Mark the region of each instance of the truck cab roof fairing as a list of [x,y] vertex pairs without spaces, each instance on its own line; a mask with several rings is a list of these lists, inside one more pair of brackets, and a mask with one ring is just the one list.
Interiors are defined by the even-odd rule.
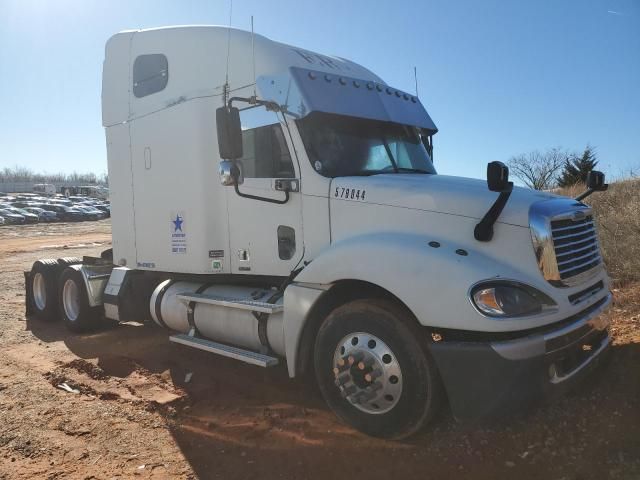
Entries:
[[258,86],[264,98],[274,101],[285,108],[287,112],[300,119],[314,111],[351,116],[415,126],[424,129],[431,135],[437,132],[437,128],[419,99],[413,95],[377,82],[297,67],[291,67],[286,74],[274,76],[262,76],[257,79]]

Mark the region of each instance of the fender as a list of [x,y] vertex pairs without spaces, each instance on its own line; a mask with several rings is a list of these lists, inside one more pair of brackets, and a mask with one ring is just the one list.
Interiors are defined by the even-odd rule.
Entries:
[[303,330],[313,306],[323,293],[330,288],[330,286],[306,285],[302,285],[295,283],[288,286],[284,293],[284,307],[283,330],[285,350],[285,354],[289,376],[294,379],[296,373],[296,369],[299,346]]
[[74,264],[67,267],[80,272],[84,281],[88,296],[89,306],[94,307],[103,305],[103,295],[113,268],[113,265],[103,265],[99,266],[93,265]]
[[468,294],[469,288],[478,281],[494,278],[517,278],[543,290],[550,290],[539,279],[531,278],[529,273],[497,260],[469,247],[446,240],[439,241],[430,236],[406,233],[375,232],[351,237],[335,243],[320,253],[296,278],[296,283],[323,285],[329,285],[340,280],[360,280],[375,284],[396,296],[411,310],[419,322],[425,326],[491,332],[514,330],[538,326],[519,319],[498,321],[480,315],[471,304]]

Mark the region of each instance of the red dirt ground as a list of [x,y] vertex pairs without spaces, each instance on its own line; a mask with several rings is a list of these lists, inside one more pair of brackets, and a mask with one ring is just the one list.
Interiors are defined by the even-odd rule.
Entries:
[[[333,477],[379,479],[498,479],[640,479],[640,285],[633,285],[614,291],[616,302],[610,312],[615,343],[608,363],[568,396],[524,414],[497,422],[461,425],[454,422],[447,410],[425,431],[405,443],[369,439],[339,422],[324,404],[312,382],[288,379],[284,366],[265,370],[169,343],[163,330],[137,324],[125,324],[88,335],[69,334],[61,324],[24,319],[23,273],[36,259],[96,254],[110,245],[109,221],[0,228],[0,479],[53,478],[103,479],[120,478],[323,479]],[[80,393],[70,393],[57,386],[65,383]]]

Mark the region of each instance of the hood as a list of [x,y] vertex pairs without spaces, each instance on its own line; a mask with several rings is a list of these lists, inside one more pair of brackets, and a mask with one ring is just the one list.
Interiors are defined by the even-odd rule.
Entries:
[[[441,175],[417,174],[382,174],[363,177],[339,177],[332,180],[332,197],[343,198],[342,189],[357,190],[364,191],[364,202],[373,204],[386,205],[470,217],[480,220],[486,213],[498,197],[499,193],[489,191],[485,180]],[[529,226],[528,212],[531,204],[538,201],[558,197],[557,195],[515,186],[508,202],[497,222],[525,227]]]

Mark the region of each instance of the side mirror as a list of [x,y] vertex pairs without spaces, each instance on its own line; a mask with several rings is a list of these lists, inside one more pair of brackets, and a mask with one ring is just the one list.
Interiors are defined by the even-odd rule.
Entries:
[[497,199],[474,229],[474,236],[476,240],[484,242],[490,241],[493,237],[493,227],[503,210],[513,190],[513,183],[509,181],[509,171],[506,165],[498,161],[494,161],[487,164],[487,182],[489,190],[500,193]]
[[242,142],[242,135],[240,117],[238,108],[232,107],[221,107],[216,110],[216,121],[218,142],[220,158],[227,160],[233,160],[242,157],[243,153]]
[[588,172],[586,181],[587,185],[587,190],[575,198],[577,201],[581,201],[596,191],[606,191],[608,188],[608,184],[605,183],[605,177],[603,172],[597,171],[593,170],[593,171]]
[[488,163],[487,168],[487,183],[490,191],[501,192],[512,189],[512,184],[509,180],[509,169],[504,163],[497,161]]
[[602,191],[607,190],[608,186],[605,182],[605,176],[603,172],[593,170],[593,171],[588,172],[587,176],[587,180],[586,182],[588,189],[595,191]]
[[221,160],[219,166],[219,171],[220,181],[223,186],[228,186],[239,185],[243,183],[243,179],[242,170],[240,165],[238,161]]

